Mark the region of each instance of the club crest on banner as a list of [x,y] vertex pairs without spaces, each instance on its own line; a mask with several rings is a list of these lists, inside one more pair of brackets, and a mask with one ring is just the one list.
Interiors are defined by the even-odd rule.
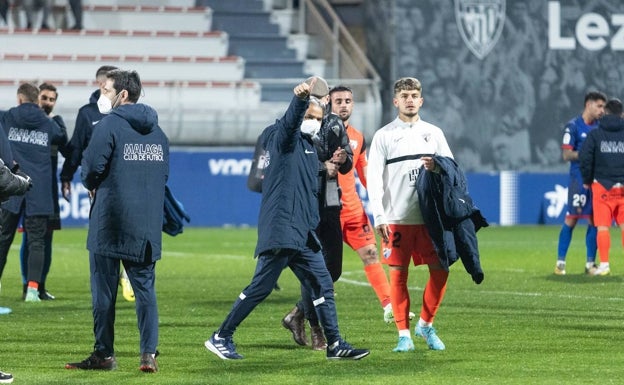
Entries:
[[506,0],[455,0],[455,15],[457,24],[462,38],[473,54],[482,60],[495,46],[502,32],[505,20],[505,16]]

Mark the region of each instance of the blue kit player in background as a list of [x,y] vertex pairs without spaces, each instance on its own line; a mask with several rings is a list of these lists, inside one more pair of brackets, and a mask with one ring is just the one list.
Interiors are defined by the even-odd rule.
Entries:
[[604,108],[607,100],[606,95],[601,92],[593,91],[587,93],[584,99],[584,108],[582,114],[569,121],[565,126],[562,144],[563,159],[570,162],[570,179],[568,187],[568,208],[563,226],[559,235],[557,263],[554,271],[555,275],[566,275],[566,256],[572,237],[572,233],[579,219],[585,219],[589,222],[586,234],[586,243],[587,255],[585,273],[593,275],[596,268],[595,262],[597,246],[596,239],[596,228],[593,223],[592,216],[592,205],[591,190],[584,188],[579,163],[579,151],[589,132],[598,127],[598,119],[604,115]]

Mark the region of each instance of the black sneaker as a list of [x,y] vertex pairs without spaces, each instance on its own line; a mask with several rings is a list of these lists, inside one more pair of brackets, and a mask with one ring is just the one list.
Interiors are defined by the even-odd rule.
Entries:
[[11,374],[0,371],[0,384],[8,384],[12,383],[14,378],[13,377]]
[[114,356],[105,357],[102,353],[98,351],[94,351],[88,358],[80,362],[71,363],[67,363],[65,366],[66,369],[72,369],[95,370],[114,370],[118,367]]
[[54,300],[55,298],[55,296],[48,292],[46,288],[45,282],[41,283],[40,283],[38,288],[39,294],[39,298],[42,300]]
[[57,298],[49,292],[43,288],[43,290],[40,286],[39,291],[39,298],[42,300],[54,300]]
[[370,351],[366,349],[355,349],[349,344],[345,340],[340,340],[327,347],[327,351],[326,356],[327,359],[345,359],[358,360],[365,357],[370,354]]
[[218,332],[214,332],[210,338],[205,343],[205,347],[220,358],[226,360],[239,359],[243,359],[243,356],[237,353],[233,340],[231,337],[222,338],[218,336]]
[[158,371],[158,367],[156,357],[158,357],[159,353],[157,350],[156,353],[142,353],[140,361],[140,371],[148,373],[153,373]]

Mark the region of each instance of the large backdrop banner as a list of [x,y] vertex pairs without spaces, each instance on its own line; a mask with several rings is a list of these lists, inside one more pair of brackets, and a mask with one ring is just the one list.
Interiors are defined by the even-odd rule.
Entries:
[[602,91],[609,97],[624,98],[624,0],[382,0],[366,2],[368,52],[384,78],[384,124],[393,119],[396,113],[391,103],[393,82],[399,77],[410,76],[418,78],[423,84],[424,105],[421,110],[422,118],[442,128],[457,159],[469,171],[488,171],[565,172],[567,166],[561,159],[560,147],[565,123],[582,112],[585,93],[592,90]]
[[[189,227],[207,226],[216,227],[242,227],[257,226],[261,195],[247,189],[247,178],[252,164],[253,148],[171,148],[170,159],[170,173],[168,184],[176,197],[181,201],[191,218]],[[526,173],[505,171],[494,173],[467,173],[468,184],[473,200],[491,224],[509,225],[520,224],[546,224],[561,223],[565,214],[567,201],[566,173]],[[67,201],[59,197],[60,213],[63,227],[82,227],[88,225],[90,206],[88,194],[80,180],[80,171],[74,175],[71,198]],[[368,196],[365,188],[358,183],[358,191],[368,213]]]

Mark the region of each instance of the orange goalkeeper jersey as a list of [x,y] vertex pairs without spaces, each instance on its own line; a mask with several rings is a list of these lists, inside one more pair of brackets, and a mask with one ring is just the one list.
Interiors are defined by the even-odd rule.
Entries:
[[367,166],[366,145],[363,134],[350,125],[346,125],[346,130],[353,153],[353,168],[346,174],[338,173],[338,182],[342,192],[342,202],[341,217],[348,217],[357,215],[361,215],[362,211],[364,210],[356,188],[355,174],[353,170],[357,171],[360,181],[365,188],[366,182],[365,167]]

